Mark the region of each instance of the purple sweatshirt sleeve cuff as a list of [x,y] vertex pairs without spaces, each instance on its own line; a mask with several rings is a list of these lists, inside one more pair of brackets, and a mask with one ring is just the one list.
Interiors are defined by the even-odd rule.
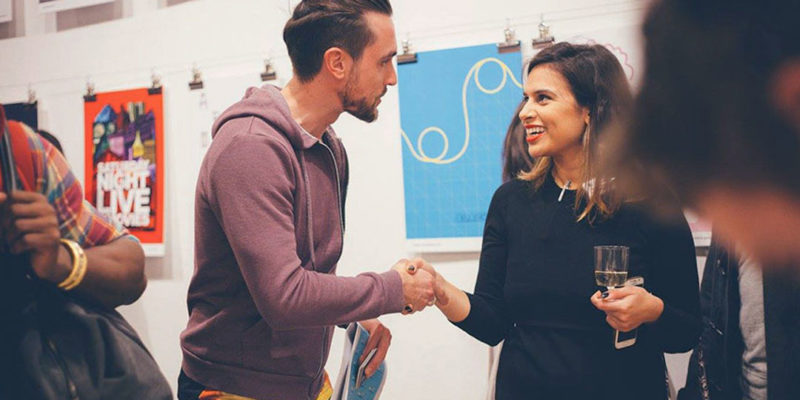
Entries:
[[404,302],[405,300],[402,287],[402,281],[399,272],[392,270],[379,274],[379,275],[383,281],[386,289],[385,292],[385,299],[384,314],[401,312],[405,306]]

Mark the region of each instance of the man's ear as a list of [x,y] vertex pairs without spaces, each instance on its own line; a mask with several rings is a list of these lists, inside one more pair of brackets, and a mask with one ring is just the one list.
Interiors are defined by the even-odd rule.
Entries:
[[348,53],[345,50],[338,47],[331,47],[323,54],[323,62],[322,69],[328,72],[333,77],[337,79],[345,79],[348,75],[353,64],[352,59]]
[[771,88],[771,96],[774,106],[780,113],[795,129],[800,136],[800,58],[793,58],[782,63],[777,69],[773,76]]

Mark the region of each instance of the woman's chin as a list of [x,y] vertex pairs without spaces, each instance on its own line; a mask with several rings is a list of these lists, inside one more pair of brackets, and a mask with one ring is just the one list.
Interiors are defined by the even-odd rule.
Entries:
[[528,147],[528,153],[531,157],[536,158],[550,155],[545,151],[544,151],[543,147],[537,143],[533,143],[535,144],[529,144]]

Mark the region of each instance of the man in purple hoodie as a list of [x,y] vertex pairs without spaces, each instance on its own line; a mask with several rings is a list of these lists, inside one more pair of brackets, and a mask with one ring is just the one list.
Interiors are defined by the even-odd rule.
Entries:
[[377,107],[388,86],[398,83],[392,59],[396,55],[396,42],[389,0],[301,0],[283,31],[295,76],[283,89],[269,86],[248,89],[243,99],[225,111],[213,125],[214,139],[202,164],[196,189],[195,222],[195,271],[188,291],[189,324],[181,336],[183,359],[178,399],[219,399],[234,395],[248,398],[289,399],[329,399],[331,386],[324,370],[335,325],[358,321],[372,334],[368,346],[379,349],[366,374],[372,374],[385,356],[391,335],[375,318],[386,313],[419,311],[434,301],[435,279],[424,270],[410,275],[406,269],[422,266],[423,260],[401,260],[386,273],[364,273],[354,277],[335,277],[336,264],[342,252],[348,168],[346,152],[330,126],[344,111],[370,123],[377,117]]

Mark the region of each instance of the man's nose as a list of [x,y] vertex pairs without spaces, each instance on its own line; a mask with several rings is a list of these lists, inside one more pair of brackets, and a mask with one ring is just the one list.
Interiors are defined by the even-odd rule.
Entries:
[[390,69],[389,75],[385,83],[387,85],[393,86],[397,84],[397,74],[394,65],[392,65]]

